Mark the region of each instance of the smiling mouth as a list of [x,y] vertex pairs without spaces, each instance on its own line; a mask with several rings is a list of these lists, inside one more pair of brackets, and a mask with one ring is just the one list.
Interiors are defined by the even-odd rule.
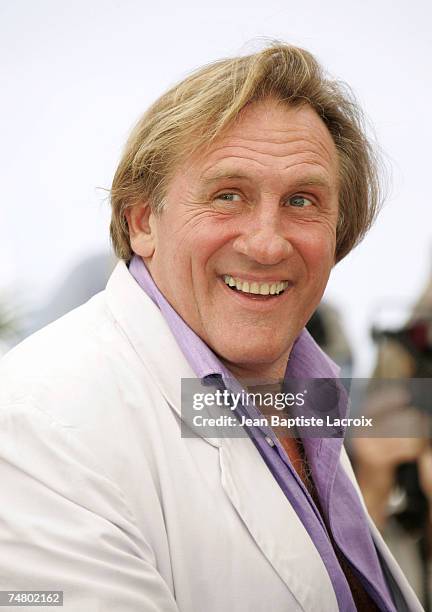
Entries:
[[276,297],[282,295],[289,285],[289,281],[264,282],[248,281],[235,277],[224,275],[223,280],[228,287],[234,291],[242,293],[250,297],[256,298],[265,297]]

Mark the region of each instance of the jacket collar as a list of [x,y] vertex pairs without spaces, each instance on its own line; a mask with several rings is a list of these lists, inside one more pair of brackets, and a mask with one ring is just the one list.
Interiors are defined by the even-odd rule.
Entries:
[[[106,288],[106,294],[109,308],[142,362],[143,366],[154,380],[161,393],[181,420],[181,379],[192,379],[197,377],[186,359],[167,322],[157,305],[151,299],[140,287],[131,275],[124,262],[120,261],[111,275]],[[220,446],[219,439],[205,438],[207,442],[216,447]]]

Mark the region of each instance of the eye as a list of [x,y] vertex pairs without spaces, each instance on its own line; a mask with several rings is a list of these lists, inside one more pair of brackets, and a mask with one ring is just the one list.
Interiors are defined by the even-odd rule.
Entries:
[[239,194],[230,192],[226,192],[224,193],[219,194],[214,198],[217,200],[221,200],[227,202],[232,202],[241,201],[241,197]]
[[309,199],[303,196],[299,195],[291,196],[288,200],[289,205],[294,207],[305,208],[310,206],[314,203]]

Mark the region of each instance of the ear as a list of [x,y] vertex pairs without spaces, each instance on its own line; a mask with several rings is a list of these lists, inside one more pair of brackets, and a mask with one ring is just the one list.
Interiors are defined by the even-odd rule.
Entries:
[[156,232],[154,220],[154,214],[149,204],[147,202],[136,204],[125,211],[125,215],[128,223],[131,247],[134,252],[144,258],[151,258],[154,252],[156,243]]

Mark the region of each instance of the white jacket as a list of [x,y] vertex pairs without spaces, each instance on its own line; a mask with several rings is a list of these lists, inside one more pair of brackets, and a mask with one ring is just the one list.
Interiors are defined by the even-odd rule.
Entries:
[[[120,262],[104,291],[81,307],[26,340],[0,362],[0,589],[64,590],[64,610],[71,612],[176,612],[283,612],[301,610],[309,612],[336,612],[338,608],[332,584],[314,544],[249,438],[224,439],[180,438],[180,379],[194,376],[160,312]],[[422,608],[372,523],[371,528],[377,546],[406,599],[410,611]],[[344,465],[353,479],[347,458],[343,455]]]

